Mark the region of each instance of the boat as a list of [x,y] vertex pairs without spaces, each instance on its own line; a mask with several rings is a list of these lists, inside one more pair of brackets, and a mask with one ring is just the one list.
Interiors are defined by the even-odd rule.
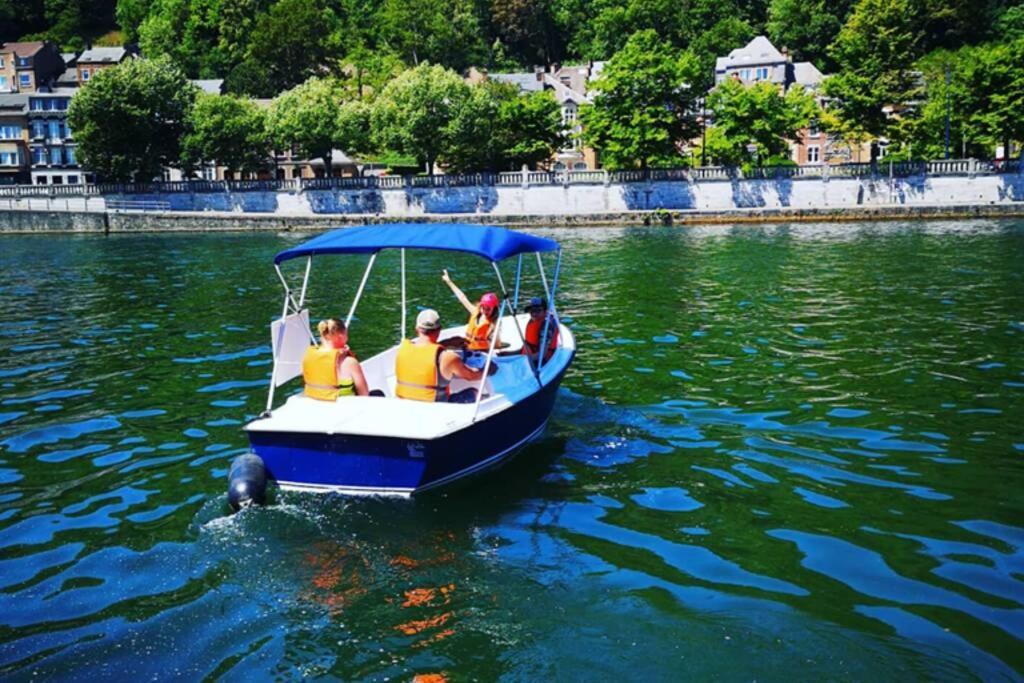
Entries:
[[[281,252],[274,259],[274,267],[284,290],[281,316],[271,323],[273,365],[266,411],[245,426],[253,453],[263,461],[267,478],[283,490],[368,495],[409,496],[444,486],[501,464],[542,434],[551,414],[560,384],[575,355],[575,337],[558,317],[556,298],[561,265],[561,247],[553,240],[492,226],[453,224],[390,224],[337,229]],[[275,408],[275,391],[297,377],[301,388],[301,362],[308,346],[315,342],[305,298],[314,259],[340,254],[363,254],[369,258],[344,323],[351,324],[378,255],[385,250],[399,250],[401,268],[401,332],[397,337],[414,336],[407,325],[406,251],[441,250],[474,254],[491,262],[501,303],[491,347],[474,359],[484,371],[481,381],[452,380],[452,393],[473,386],[477,388],[475,403],[459,404],[402,399],[395,396],[395,360],[398,343],[361,362],[370,389],[384,396],[344,397],[334,401],[314,400],[298,390]],[[539,272],[550,314],[558,330],[556,350],[546,359],[511,353],[521,349],[529,315],[518,311],[523,268],[535,265]],[[510,294],[498,264],[515,258],[515,281]],[[297,272],[286,278],[282,266],[297,261],[304,264],[300,285]],[[444,328],[440,340],[464,335],[465,325]],[[547,272],[553,256],[554,268],[550,281]],[[497,343],[507,346],[497,355]]]

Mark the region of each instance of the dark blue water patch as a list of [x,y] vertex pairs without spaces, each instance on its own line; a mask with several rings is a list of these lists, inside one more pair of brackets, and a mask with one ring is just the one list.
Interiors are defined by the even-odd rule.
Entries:
[[129,460],[137,454],[151,453],[156,452],[156,448],[145,446],[140,446],[135,448],[126,450],[115,451],[93,459],[92,464],[98,467],[105,467],[115,465]]
[[652,339],[655,343],[664,344],[677,344],[680,338],[673,334],[666,334],[664,335],[657,335],[652,337]]
[[50,343],[26,344],[10,346],[9,350],[14,353],[24,353],[34,351],[60,349],[62,344],[58,342],[52,342]]
[[8,398],[3,401],[3,405],[12,405],[37,402],[43,402],[66,398],[88,395],[94,393],[94,389],[79,389],[75,390],[67,389],[62,390],[55,390],[20,398]]
[[241,381],[235,380],[220,382],[215,384],[204,386],[197,390],[201,393],[211,393],[241,388],[264,387],[268,385],[268,379],[259,379],[261,380]]
[[[965,673],[973,674],[983,680],[1017,680],[1018,674],[999,659],[955,635],[948,629],[917,615],[896,607],[859,605],[854,607],[855,611],[890,626],[898,636],[927,646],[929,650],[929,667],[934,670],[925,676],[932,680],[949,678],[956,679],[964,678]],[[946,664],[941,668],[937,667],[939,662]]]
[[820,507],[832,509],[848,508],[848,504],[838,499],[801,487],[796,487],[792,490],[807,502]]
[[12,559],[0,560],[0,589],[5,589],[28,581],[39,574],[49,569],[70,563],[85,549],[85,544],[80,542],[72,542],[36,553],[25,555]]
[[830,417],[841,418],[855,418],[864,416],[869,414],[870,411],[858,409],[842,408],[834,408],[825,414]]
[[247,403],[243,400],[229,400],[223,399],[210,402],[211,406],[219,408],[231,408],[242,407]]
[[669,374],[673,377],[689,381],[693,381],[693,377],[684,371],[682,370],[672,370]]
[[219,427],[237,425],[241,424],[240,420],[229,418],[220,418],[218,419],[209,421],[204,424],[209,427]]
[[54,362],[35,364],[15,368],[0,370],[0,378],[8,378],[19,377],[33,373],[56,368],[65,367],[71,364],[70,361],[56,361]]
[[690,496],[687,490],[677,487],[658,488],[647,487],[642,494],[635,494],[631,496],[632,500],[643,507],[666,512],[688,512],[702,508],[704,504]]
[[[26,518],[0,530],[0,548],[5,548],[22,545],[40,545],[48,543],[59,533],[75,530],[111,528],[120,524],[120,519],[115,515],[145,501],[155,491],[145,491],[129,486],[124,486],[109,492],[90,497],[81,503],[68,506],[62,512],[39,514]],[[96,505],[107,501],[118,501],[100,505]]]
[[993,361],[983,363],[976,366],[979,370],[986,370],[1002,368],[1006,367],[1004,363]]
[[16,482],[22,480],[24,477],[18,470],[10,468],[0,468],[0,484],[7,484]]
[[962,409],[957,412],[960,414],[976,414],[999,415],[1003,412],[1001,409],[989,408],[973,408],[971,409]]
[[707,536],[711,534],[711,532],[703,527],[691,526],[689,527],[681,527],[680,531],[688,535],[695,536]]
[[142,409],[140,410],[135,410],[127,411],[121,414],[121,417],[133,419],[140,418],[154,417],[166,414],[168,411],[161,409]]
[[0,425],[13,421],[27,414],[26,412],[7,412],[3,413],[0,413]]
[[188,364],[199,364],[207,362],[222,362],[272,354],[269,346],[265,345],[260,346],[251,348],[235,352],[196,357],[182,357],[172,358],[173,362]]
[[658,453],[669,453],[673,450],[666,446],[638,438],[630,438],[614,435],[607,435],[586,441],[578,439],[571,439],[566,443],[565,456],[574,460],[596,467],[613,467]]
[[59,404],[45,404],[34,409],[36,413],[44,413],[55,412],[59,411],[64,410],[64,406]]
[[91,455],[105,451],[111,448],[110,444],[93,444],[74,449],[53,451],[40,455],[37,459],[43,462],[58,463],[62,462],[83,456]]
[[727,487],[739,486],[746,488],[754,488],[753,486],[736,475],[730,472],[717,468],[695,465],[691,465],[691,469],[707,473],[723,481]]
[[879,554],[846,541],[823,535],[787,529],[776,529],[766,532],[771,537],[792,542],[805,557],[800,561],[802,566],[845,584],[860,594],[904,605],[930,605],[959,611],[997,627],[1018,639],[1024,638],[1024,621],[1020,617],[1019,610],[998,608],[980,604],[960,594],[920,581],[904,577],[896,573]]
[[201,429],[195,428],[187,428],[183,433],[187,436],[194,438],[204,438],[208,436],[208,432]]
[[103,417],[72,423],[59,424],[30,431],[4,440],[0,444],[6,446],[12,453],[23,453],[37,446],[51,444],[64,440],[76,439],[86,434],[119,429],[121,424],[117,419],[110,417]]
[[641,374],[653,374],[655,369],[647,367],[634,367],[634,372]]

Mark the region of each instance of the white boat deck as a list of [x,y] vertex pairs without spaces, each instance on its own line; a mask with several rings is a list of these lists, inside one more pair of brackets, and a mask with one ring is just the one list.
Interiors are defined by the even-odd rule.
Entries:
[[[394,368],[397,345],[361,362],[370,389],[382,390],[386,397],[344,397],[334,401],[322,401],[303,396],[300,391],[291,396],[268,417],[255,420],[246,426],[246,430],[257,431],[380,436],[422,440],[435,439],[464,428],[474,421],[475,404],[430,403],[396,398]],[[575,340],[567,327],[560,325],[559,348],[541,371],[540,383],[524,355],[497,356],[492,360],[499,370],[487,379],[476,420],[483,420],[512,406],[538,390],[541,382],[547,384],[565,367],[575,349]],[[521,348],[521,339],[511,315],[502,318],[501,341],[510,345],[504,351],[518,352]],[[457,379],[450,384],[453,393],[479,384]],[[442,339],[463,335],[464,326],[443,330]],[[521,329],[525,331],[528,314],[520,314],[517,318]]]

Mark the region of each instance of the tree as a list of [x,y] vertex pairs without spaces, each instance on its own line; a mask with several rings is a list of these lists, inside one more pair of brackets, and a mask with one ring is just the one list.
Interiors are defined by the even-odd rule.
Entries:
[[808,126],[818,111],[814,98],[799,86],[792,87],[784,94],[773,83],[763,82],[748,86],[735,79],[726,79],[709,94],[707,104],[714,117],[714,127],[708,132],[706,150],[718,164],[735,165],[751,160],[751,150],[760,164],[771,158],[787,155],[789,141],[797,137],[799,130]]
[[697,60],[689,53],[679,53],[649,29],[632,35],[622,50],[614,55],[592,87],[595,92],[593,105],[584,107],[581,112],[584,139],[601,153],[605,165],[611,168],[636,167],[647,168],[652,161],[659,162],[677,157],[679,145],[697,134],[695,92],[690,86],[697,76]]
[[435,162],[449,150],[451,139],[451,124],[471,96],[470,87],[455,73],[438,65],[422,64],[401,74],[385,87],[375,102],[372,117],[372,126],[377,143],[380,147],[416,158],[431,173]]
[[491,24],[502,46],[506,48],[524,64],[549,64],[560,60],[564,50],[564,43],[551,12],[551,4],[549,0],[490,0],[490,12]]
[[444,65],[450,68],[461,70],[471,65],[485,63],[487,55],[487,46],[481,26],[481,20],[473,0],[455,0],[445,3],[439,3],[432,0],[384,0],[380,10],[378,25],[381,46],[399,55],[408,63],[416,65],[426,62]]
[[921,56],[924,35],[916,9],[915,0],[859,0],[831,49],[832,54],[842,69],[840,73],[827,79],[823,87],[826,94],[835,100],[832,110],[838,122],[847,129],[865,135],[884,135],[894,122],[882,109],[887,106],[899,111],[915,99],[918,82],[913,63]]
[[230,95],[200,94],[188,117],[188,130],[182,141],[182,167],[190,169],[202,162],[217,162],[225,167],[229,174],[239,170],[255,172],[267,164],[270,148],[266,130],[266,117],[264,111],[250,100]]
[[768,35],[776,46],[789,48],[794,59],[810,61],[827,73],[836,66],[827,48],[836,39],[854,4],[854,0],[771,0],[767,25]]
[[247,57],[264,70],[270,85],[270,91],[250,94],[266,97],[304,82],[310,77],[323,75],[325,70],[332,70],[342,55],[337,15],[320,0],[279,0],[267,13],[259,16],[249,40]]
[[523,164],[533,165],[551,158],[554,152],[565,143],[560,106],[549,91],[538,91],[521,95],[515,86],[502,83],[486,82],[471,88],[470,96],[449,126],[450,144],[443,157],[449,170],[460,172],[487,170],[493,171],[520,169]]
[[297,146],[301,154],[308,159],[323,158],[326,173],[330,176],[332,150],[336,147],[344,148],[346,142],[341,139],[339,128],[339,109],[344,93],[342,87],[334,80],[313,78],[275,98],[268,113],[267,126],[270,138],[277,150]]
[[116,66],[97,72],[87,85],[72,99],[68,114],[68,124],[74,132],[81,164],[103,177],[118,181],[136,179],[148,181],[159,175],[164,167],[176,165],[180,156],[180,140],[186,128],[186,122],[197,92],[179,68],[168,58],[129,60]]

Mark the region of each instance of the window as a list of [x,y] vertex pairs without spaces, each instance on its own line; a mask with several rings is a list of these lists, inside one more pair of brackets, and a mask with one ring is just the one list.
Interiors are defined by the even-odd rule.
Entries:
[[21,159],[19,151],[13,151],[11,152],[0,152],[0,166],[21,166]]
[[47,180],[46,176],[36,176],[35,181],[37,185],[45,185],[47,184]]
[[62,153],[62,149],[58,147],[50,149],[50,161],[51,165],[61,165],[63,162]]
[[[8,90],[8,83],[6,75],[0,75],[0,90]],[[0,64],[0,68],[2,68],[2,64]]]
[[40,165],[45,164],[47,157],[46,153],[46,149],[42,147],[36,147],[32,149],[32,154],[33,164]]
[[76,165],[77,163],[75,155],[75,149],[70,147],[65,149],[65,153],[66,161],[67,165]]
[[5,60],[3,56],[1,54],[0,57],[0,68],[4,68],[5,66]]
[[810,123],[808,130],[808,136],[812,138],[818,138],[820,135],[820,126],[818,121],[815,120]]
[[30,66],[30,62],[29,58],[25,57],[17,57],[16,60],[16,65],[20,67],[25,67]]
[[30,101],[30,109],[33,111],[42,111],[44,108],[44,103],[42,99],[36,98],[32,98]]
[[37,120],[32,122],[32,139],[40,139],[45,137],[46,133],[46,125],[44,121]]
[[50,120],[48,123],[48,135],[51,140],[61,140],[63,136],[61,121],[57,120]]
[[812,145],[807,147],[807,159],[808,163],[820,163],[820,147],[816,145]]
[[82,69],[81,73],[82,81],[85,82],[89,80],[90,78],[90,70],[88,69]]
[[63,184],[63,180],[62,176],[56,175],[52,177],[52,184],[55,185],[59,185]]
[[19,81],[20,87],[26,88],[31,87],[31,74],[27,73],[19,74]]
[[13,140],[20,139],[22,131],[21,125],[4,125],[0,127],[0,139],[9,140]]
[[65,111],[68,109],[69,100],[63,98],[54,100],[54,110]]
[[562,108],[562,121],[565,126],[570,126],[576,123],[578,113],[576,106],[573,104],[568,104]]
[[769,71],[768,67],[758,67],[756,70],[756,75],[755,79],[759,81],[764,80],[768,80],[769,76]]
[[79,176],[77,175],[68,175],[67,180],[67,184],[74,185],[79,184]]

